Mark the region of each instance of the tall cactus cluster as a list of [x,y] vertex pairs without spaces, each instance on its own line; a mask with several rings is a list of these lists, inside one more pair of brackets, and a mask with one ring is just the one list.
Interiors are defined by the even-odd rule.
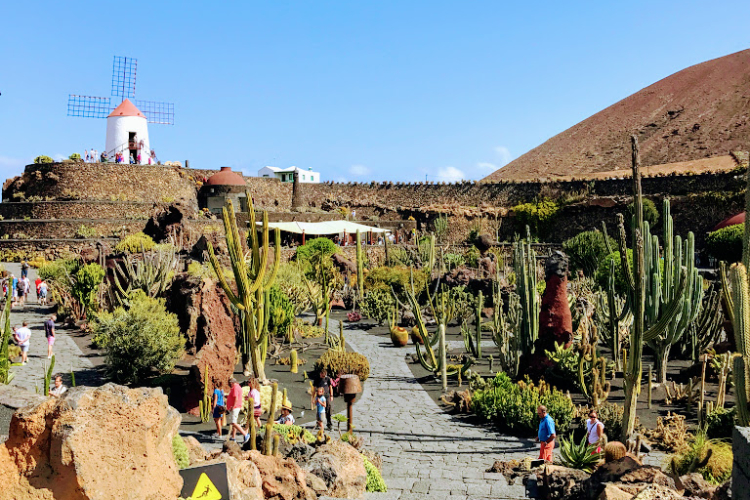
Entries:
[[11,363],[9,355],[9,344],[12,334],[10,321],[11,301],[11,289],[8,287],[5,304],[0,317],[0,384],[6,385],[10,383],[15,376],[10,370]]
[[239,311],[241,321],[240,348],[243,364],[246,368],[249,361],[256,377],[262,380],[266,380],[264,367],[268,344],[267,313],[267,292],[274,283],[280,263],[281,240],[279,228],[275,230],[275,249],[273,265],[270,275],[267,275],[270,252],[268,218],[267,212],[263,212],[262,228],[259,237],[251,194],[247,193],[249,221],[249,228],[247,242],[250,253],[247,261],[237,225],[235,213],[231,200],[227,200],[222,212],[227,246],[236,287],[236,293],[227,280],[222,266],[216,256],[212,244],[208,245],[209,259],[221,285],[233,306]]
[[[733,370],[732,374],[736,389],[735,393],[738,422],[740,426],[750,426],[750,409],[748,405],[750,398],[750,286],[747,268],[750,267],[750,222],[746,219],[744,227],[742,262],[734,264],[731,268],[729,274],[732,290],[731,295],[725,292],[725,301],[728,307],[727,312],[732,321],[737,352],[733,361]],[[748,171],[746,198],[746,210],[750,210],[750,171]]]
[[[632,268],[628,257],[627,241],[623,216],[618,215],[620,257],[634,318],[633,326],[631,330],[630,349],[624,376],[625,394],[622,440],[627,440],[634,431],[635,424],[637,400],[641,390],[642,368],[642,355],[644,343],[656,341],[660,336],[666,336],[670,325],[673,321],[679,321],[684,308],[688,278],[682,255],[677,261],[665,262],[665,267],[678,265],[677,269],[672,268],[668,275],[672,280],[665,283],[664,288],[669,288],[668,295],[671,299],[667,304],[662,301],[661,283],[657,282],[659,263],[658,240],[648,232],[648,225],[644,222],[639,149],[637,137],[631,135],[632,155],[632,176],[635,211],[631,227],[633,263]],[[658,322],[647,328],[647,306],[654,308],[658,306]]]
[[513,245],[513,265],[516,278],[516,293],[520,296],[521,315],[521,327],[519,333],[519,344],[522,356],[526,357],[532,354],[534,343],[538,337],[540,306],[540,299],[537,287],[537,262],[536,253],[532,248],[530,228],[526,226],[527,237],[526,241],[516,241]]
[[[628,300],[617,295],[615,287],[615,273],[609,273],[606,293],[600,293],[595,296],[596,305],[595,310],[595,317],[598,324],[597,330],[607,345],[613,352],[613,360],[617,369],[624,370],[624,364],[621,354],[623,343],[623,333],[631,327],[633,320],[633,314]],[[615,267],[613,261],[611,268]]]

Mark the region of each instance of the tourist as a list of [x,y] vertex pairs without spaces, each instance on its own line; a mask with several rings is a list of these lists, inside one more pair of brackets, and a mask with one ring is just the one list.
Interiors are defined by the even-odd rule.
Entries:
[[49,396],[59,398],[68,390],[63,384],[62,380],[62,376],[58,374],[54,378],[54,385],[49,392]]
[[317,389],[317,394],[315,400],[315,404],[317,408],[317,425],[322,433],[324,428],[326,417],[326,399],[324,393],[324,388],[319,386]]
[[38,275],[34,282],[35,284],[35,288],[38,301],[39,301],[40,287],[41,282],[42,284],[42,280]]
[[256,429],[261,427],[260,417],[262,413],[260,388],[260,384],[257,378],[251,377],[248,381],[248,386],[250,390],[247,397],[247,401],[252,401],[253,405],[253,410],[252,415],[248,415],[248,418],[254,418],[256,423]]
[[92,152],[91,157],[92,163],[96,163],[97,161],[98,156],[98,152],[97,150],[92,148]]
[[25,284],[23,279],[16,279],[15,281],[16,285],[15,290],[16,288],[16,293],[17,301],[20,306],[23,306],[25,302]]
[[281,415],[276,421],[276,423],[284,425],[294,425],[295,421],[294,417],[291,415],[292,409],[289,405],[284,404],[281,408]]
[[85,163],[89,163],[90,162],[89,151],[87,150],[85,150]]
[[14,332],[13,336],[16,343],[21,349],[22,353],[22,365],[26,364],[28,360],[28,352],[30,344],[31,331],[28,327],[28,322],[24,321],[22,327],[18,328],[14,328]]
[[42,280],[40,284],[39,283],[38,296],[40,305],[45,306],[47,305],[48,286],[46,282],[47,281]]
[[212,409],[213,417],[216,427],[216,432],[213,436],[214,439],[220,439],[222,436],[222,423],[226,410],[224,394],[223,390],[218,387],[214,389],[213,394]]
[[320,376],[316,387],[323,389],[323,393],[326,399],[325,412],[326,413],[328,430],[332,430],[332,419],[331,419],[333,404],[333,384],[331,378],[329,377],[326,369],[322,369],[320,372]]
[[541,420],[539,426],[537,441],[540,442],[540,454],[539,458],[551,463],[553,462],[553,453],[555,437],[555,424],[553,419],[547,412],[547,408],[541,404],[537,409],[537,414]]
[[589,419],[586,423],[587,429],[587,439],[589,445],[598,445],[594,453],[601,453],[601,449],[600,442],[604,433],[604,424],[598,420],[596,410],[591,410],[589,414]]
[[135,160],[133,155],[131,152],[130,157],[130,162],[128,163],[132,164],[135,164]]
[[243,444],[249,440],[249,433],[245,432],[239,424],[239,414],[242,408],[243,404],[242,389],[236,379],[233,377],[229,379],[230,391],[227,400],[227,407],[229,418],[228,420],[231,428],[229,439],[234,440],[238,431],[243,436]]
[[21,270],[21,277],[25,279],[28,275],[29,270],[30,266],[27,260],[23,260],[25,261],[22,261]]
[[22,278],[22,279],[24,287],[24,304],[28,298],[28,297],[30,293],[31,286],[30,279],[26,276]]
[[48,359],[51,359],[53,352],[53,346],[56,340],[55,333],[55,325],[56,315],[52,314],[44,323],[45,337],[46,335],[48,346]]
[[11,301],[11,305],[17,304],[16,303],[18,298],[17,289],[18,280],[17,279],[12,273],[10,276],[9,282],[11,287],[11,295],[12,293]]

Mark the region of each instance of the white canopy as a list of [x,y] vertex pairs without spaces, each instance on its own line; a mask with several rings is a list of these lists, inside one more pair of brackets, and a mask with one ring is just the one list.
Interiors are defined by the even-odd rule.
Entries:
[[[338,221],[329,221],[312,223],[302,222],[281,222],[269,223],[269,228],[273,229],[277,228],[285,232],[310,235],[320,235],[341,234],[345,233],[354,234],[359,230],[361,234],[365,234],[369,232],[378,233],[385,233],[391,231],[384,229],[340,220]],[[262,222],[256,222],[257,225],[262,225]]]

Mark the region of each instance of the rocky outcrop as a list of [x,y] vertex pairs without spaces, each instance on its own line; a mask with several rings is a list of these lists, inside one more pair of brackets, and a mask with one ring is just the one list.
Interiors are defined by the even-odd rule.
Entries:
[[351,499],[360,497],[365,493],[367,476],[363,460],[355,448],[345,443],[338,441],[332,441],[318,448],[318,452],[306,463],[305,470],[323,479],[329,489],[327,495],[336,498],[346,498]]
[[231,310],[227,296],[218,284],[211,279],[180,275],[173,282],[168,293],[167,307],[169,311],[177,314],[181,330],[187,337],[187,352],[194,355],[190,373],[181,402],[185,411],[197,415],[199,411],[198,403],[202,397],[205,373],[207,369],[209,378],[209,394],[217,387],[228,391],[228,379],[232,376],[237,354],[236,343],[237,319]]
[[225,462],[227,467],[227,478],[230,492],[232,500],[264,500],[264,495],[261,475],[256,465],[252,462],[248,460],[240,460],[226,454],[221,454],[214,460],[204,462],[200,465],[209,465],[213,463],[218,463]]
[[169,405],[161,389],[140,388],[131,389],[111,383],[98,388],[81,387],[71,389],[63,399],[49,399],[39,404],[21,409],[13,415],[8,439],[0,448],[0,500],[34,500],[39,499],[84,500],[132,499],[157,500],[179,497],[182,482],[172,452],[172,439],[181,423],[179,413]]
[[207,454],[206,450],[194,436],[188,436],[183,438],[183,442],[184,441],[187,448],[188,452],[189,461],[190,465],[206,460]]
[[315,500],[318,496],[307,484],[307,475],[294,460],[264,455],[257,451],[246,452],[249,460],[256,466],[260,473],[264,497],[268,500]]
[[585,471],[552,465],[545,465],[542,469],[540,474],[541,484],[541,491],[543,498],[550,500],[566,500],[572,498],[578,498],[582,493],[585,482],[590,476]]
[[632,457],[626,456],[620,459],[605,463],[595,471],[585,483],[582,498],[593,500],[599,497],[607,483],[612,483],[620,489],[634,495],[648,486],[654,486],[663,487],[670,490],[677,490],[674,479],[657,467],[642,465]]

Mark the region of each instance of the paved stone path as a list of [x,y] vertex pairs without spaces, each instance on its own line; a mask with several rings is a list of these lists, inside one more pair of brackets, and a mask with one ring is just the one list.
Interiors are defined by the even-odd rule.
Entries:
[[[47,342],[44,333],[43,323],[53,311],[53,307],[41,307],[37,302],[36,295],[33,289],[36,273],[34,269],[30,269],[29,278],[32,283],[32,290],[26,305],[22,307],[14,307],[11,313],[11,325],[21,325],[23,321],[28,321],[32,333],[27,365],[12,366],[11,370],[15,376],[11,384],[24,388],[32,392],[36,390],[43,391],[44,383],[44,370],[43,365],[50,365],[47,356]],[[56,333],[56,340],[53,350],[55,357],[54,373],[59,373],[63,375],[65,384],[69,386],[71,370],[77,373],[83,371],[90,372],[93,367],[90,361],[63,328],[57,328]],[[5,263],[5,269],[17,277],[21,277],[21,266],[17,263]]]
[[[448,500],[513,499],[525,498],[525,488],[520,485],[509,485],[502,475],[483,472],[497,460],[521,459],[530,456],[536,459],[537,449],[532,441],[498,434],[492,429],[466,423],[445,413],[421,387],[406,364],[405,357],[412,350],[395,348],[386,338],[376,336],[360,330],[346,330],[346,339],[356,351],[366,356],[370,362],[371,371],[364,392],[354,406],[354,423],[357,434],[365,438],[366,447],[383,455],[383,475],[388,488],[388,493],[367,495],[372,499],[406,500],[413,499]],[[337,411],[344,404],[342,399],[336,399]],[[338,324],[332,324],[331,331],[338,332]]]

